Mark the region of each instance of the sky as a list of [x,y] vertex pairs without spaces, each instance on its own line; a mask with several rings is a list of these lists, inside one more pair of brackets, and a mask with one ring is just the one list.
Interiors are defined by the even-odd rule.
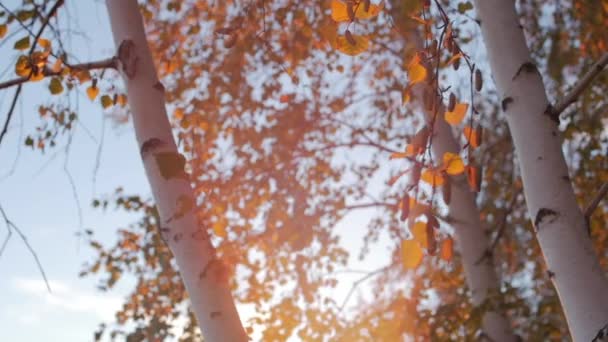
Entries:
[[[93,209],[90,204],[94,197],[110,193],[120,185],[127,191],[147,195],[149,191],[131,127],[115,127],[105,116],[98,103],[91,103],[80,89],[79,96],[71,96],[70,102],[78,112],[80,120],[68,146],[69,137],[65,135],[58,140],[58,146],[43,153],[23,146],[25,135],[33,133],[39,122],[37,105],[69,100],[62,97],[52,99],[47,88],[49,80],[37,83],[25,85],[8,133],[0,147],[0,204],[10,219],[24,234],[41,261],[53,292],[49,293],[33,258],[17,234],[13,234],[0,261],[0,329],[4,341],[91,341],[93,332],[101,321],[111,321],[114,313],[121,305],[128,288],[128,281],[120,284],[117,289],[106,293],[97,292],[95,279],[77,277],[83,263],[92,260],[91,250],[76,234],[83,229],[92,229],[101,240],[107,243],[115,240],[115,230],[134,221],[135,217],[111,210],[105,213]],[[112,55],[113,45],[104,2],[82,1],[68,1],[59,14],[63,19],[62,28],[74,33],[69,35],[68,48],[80,61],[98,60]],[[15,77],[12,70],[17,53],[10,42],[0,47],[0,81]],[[3,125],[15,89],[0,89],[0,119]],[[3,5],[13,9],[22,1],[3,1]],[[0,238],[4,239],[7,232],[5,225],[0,222]],[[96,160],[101,146],[99,169]]]
[[[112,193],[117,187],[123,187],[125,192],[149,196],[150,192],[130,124],[115,126],[98,104],[88,100],[82,88],[68,98],[64,96],[52,98],[47,88],[50,81],[45,80],[34,84],[25,85],[7,135],[0,146],[0,204],[10,219],[25,236],[39,258],[51,288],[49,292],[32,255],[17,234],[13,234],[0,260],[0,328],[3,340],[15,342],[28,341],[47,341],[78,342],[92,340],[93,333],[101,322],[111,322],[134,281],[129,279],[119,282],[116,288],[108,292],[97,291],[95,278],[78,278],[84,262],[93,260],[91,250],[77,233],[90,228],[102,243],[109,244],[116,239],[116,230],[136,221],[137,217],[122,212],[94,210],[90,204],[94,197]],[[103,59],[113,55],[113,44],[106,10],[102,1],[67,1],[59,14],[62,19],[61,29],[69,30],[67,48],[75,57],[73,61],[83,62]],[[39,123],[38,104],[68,101],[79,113],[79,122],[71,137],[65,135],[58,139],[58,146],[43,153],[24,146],[25,135],[34,133]],[[336,227],[336,232],[342,232],[344,244],[357,251],[362,242],[353,231],[369,219],[370,211],[360,211],[350,215]],[[14,78],[13,66],[18,54],[12,47],[14,39],[0,47],[0,81]],[[0,124],[4,122],[15,88],[0,90]],[[361,275],[343,274],[344,280],[336,291],[340,301],[350,289],[350,284]],[[378,258],[351,266],[357,269],[372,270],[386,264],[387,258]],[[12,9],[22,1],[4,0],[1,3]],[[0,220],[0,240],[8,234],[5,225]],[[242,318],[252,315],[251,311],[241,307]],[[356,294],[349,303],[356,303]]]

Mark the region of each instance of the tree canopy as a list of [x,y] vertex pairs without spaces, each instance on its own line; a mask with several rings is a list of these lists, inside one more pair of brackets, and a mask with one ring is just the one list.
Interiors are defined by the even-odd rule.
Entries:
[[[492,310],[504,312],[516,334],[527,340],[563,340],[568,328],[526,208],[518,164],[502,110],[506,104],[495,91],[472,2],[457,0],[417,1],[202,1],[151,0],[140,3],[149,42],[165,94],[175,135],[197,198],[196,214],[202,226],[207,227],[225,268],[237,304],[254,307],[255,315],[243,323],[250,333],[265,341],[303,340],[390,341],[412,336],[416,340],[480,338],[483,313]],[[126,276],[137,282],[114,322],[103,322],[94,337],[127,335],[133,340],[165,340],[179,317],[188,321],[178,340],[202,340],[166,239],[177,239],[163,231],[156,206],[147,194],[131,194],[119,189],[91,202],[110,215],[114,210],[137,211],[141,219],[117,231],[119,241],[110,246],[99,243],[93,230],[87,232],[87,240],[98,256],[84,265],[81,275],[97,277],[100,290],[109,291]],[[10,65],[15,72],[0,83],[0,88],[16,89],[15,99],[28,82],[47,82],[49,94],[59,97],[75,91],[122,115],[115,118],[120,125],[128,123],[127,97],[115,73],[116,59],[103,55],[97,61],[74,62],[62,43],[70,34],[53,30],[53,16],[61,16],[61,1],[23,1],[21,5],[0,10],[0,43],[8,42],[23,54]],[[518,12],[536,62],[555,104],[572,92],[572,87],[605,56],[607,43],[603,29],[608,20],[608,3],[601,1],[528,1],[518,2]],[[602,73],[558,118],[571,180],[581,207],[585,208],[607,180],[606,75]],[[476,263],[491,261],[499,276],[499,291],[488,296],[481,305],[472,304],[453,227],[454,219],[447,209],[454,184],[465,184],[476,198],[480,216],[491,243]],[[23,142],[35,152],[52,149],[81,113],[56,103],[39,106],[40,130],[29,132]],[[608,261],[607,206],[596,204],[589,216],[589,232],[605,272]],[[437,156],[431,153],[436,119],[449,123],[461,151]],[[389,263],[352,281],[342,276],[371,255],[385,255]],[[364,211],[370,219],[346,233],[336,233],[335,226],[357,211]],[[361,249],[344,243],[347,233],[361,238]],[[0,144],[15,108],[13,104],[0,137]],[[350,293],[335,293],[346,286]],[[365,294],[351,298],[359,290]]]

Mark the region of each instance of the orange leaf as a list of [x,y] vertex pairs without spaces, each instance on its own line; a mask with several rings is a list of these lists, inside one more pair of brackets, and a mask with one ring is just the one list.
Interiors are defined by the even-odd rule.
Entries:
[[481,178],[481,170],[474,166],[467,165],[465,169],[466,169],[467,180],[472,191],[476,192],[480,192]]
[[89,86],[86,90],[87,95],[90,100],[93,101],[98,96],[99,92],[99,88],[95,86]]
[[425,249],[428,248],[427,224],[428,223],[418,221],[414,223],[414,224],[410,229],[413,236],[413,240],[418,242],[420,246],[421,247]]
[[440,186],[444,184],[444,177],[439,169],[425,169],[422,175],[421,179],[425,182],[433,186]]
[[454,55],[450,58],[446,64],[446,66],[450,66],[449,65],[454,63],[462,57],[462,53],[458,53]]
[[[338,22],[351,21],[352,18],[349,15],[348,5],[346,3],[339,0],[332,0],[331,5],[331,16],[333,20]],[[382,6],[371,4],[370,5],[367,11],[363,3],[355,4],[353,10],[355,10],[354,17],[360,19],[368,19],[372,18],[376,16],[381,12]]]
[[445,260],[446,261],[451,261],[453,256],[453,241],[451,238],[447,238],[442,242],[440,254],[441,259]]
[[418,242],[414,240],[403,240],[401,244],[402,254],[402,260],[403,264],[406,269],[415,269],[421,264],[423,257],[423,251]]
[[465,167],[461,158],[458,154],[447,152],[443,156],[443,163],[442,168],[450,175],[458,175],[464,172]]
[[335,43],[335,48],[339,51],[350,56],[354,56],[366,51],[369,46],[369,40],[366,36],[358,35],[350,35],[351,39],[347,39],[346,36],[337,36]]
[[417,148],[411,144],[407,144],[405,152],[396,152],[391,154],[389,158],[390,159],[399,159],[411,157],[415,157],[415,156],[423,151],[423,150]]
[[420,215],[424,215],[430,212],[431,208],[429,205],[418,202],[412,197],[410,197],[410,213],[409,217],[414,219]]
[[457,103],[455,106],[454,111],[446,111],[445,114],[445,120],[452,125],[457,125],[462,122],[468,110],[468,104],[466,103]]
[[427,75],[427,71],[425,67],[420,64],[420,58],[417,54],[409,64],[407,68],[409,80],[410,85],[416,84],[425,80]]

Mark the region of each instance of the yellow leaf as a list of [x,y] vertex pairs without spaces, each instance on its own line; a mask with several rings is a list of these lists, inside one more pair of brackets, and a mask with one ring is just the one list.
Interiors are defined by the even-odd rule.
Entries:
[[127,96],[124,94],[118,94],[117,98],[117,102],[121,107],[125,107],[127,104]]
[[450,58],[446,64],[446,66],[448,66],[454,63],[458,60],[463,56],[462,53],[458,53],[454,55]]
[[424,149],[418,148],[412,144],[408,144],[405,151],[403,152],[396,152],[391,154],[389,159],[399,159],[413,157],[425,150]]
[[421,179],[425,182],[433,186],[439,186],[443,185],[444,181],[444,177],[441,172],[441,170],[435,169],[425,169],[422,174]]
[[403,264],[406,269],[414,269],[418,267],[421,263],[423,258],[423,251],[418,242],[413,240],[403,240],[401,244],[402,254],[402,260]]
[[1,39],[6,35],[7,31],[7,25],[5,24],[1,24],[0,27],[0,39]]
[[227,236],[227,231],[226,233],[224,222],[222,222],[221,220],[216,222],[213,225],[213,230],[215,235],[221,238],[226,238]]
[[442,242],[440,254],[441,259],[445,260],[446,261],[451,261],[451,260],[453,256],[453,241],[451,238],[447,238]]
[[369,44],[369,40],[366,36],[356,35],[351,35],[352,41],[350,41],[344,36],[339,36],[336,38],[335,45],[336,49],[341,52],[348,55],[353,56],[357,55],[363,52],[368,48]]
[[29,48],[30,46],[30,40],[29,36],[27,36],[15,42],[14,47],[17,50],[25,50]]
[[411,232],[413,236],[413,240],[417,241],[419,243],[420,247],[424,249],[428,248],[427,223],[418,221],[414,223],[413,227],[411,227]]
[[447,152],[443,156],[443,167],[446,172],[450,175],[458,175],[464,172],[465,167],[461,158],[458,154]]
[[180,120],[184,117],[184,110],[181,108],[176,108],[174,111],[173,115],[175,119]]
[[21,55],[18,59],[15,65],[15,72],[18,76],[25,77],[29,77],[31,72],[32,72],[31,66],[27,57],[23,55]]
[[449,124],[453,125],[457,125],[462,122],[467,112],[468,108],[468,104],[466,103],[457,103],[455,106],[454,111],[446,111],[445,114],[445,119]]
[[30,77],[29,80],[32,81],[39,81],[45,78],[45,76],[43,70],[38,68],[32,72]]
[[[332,19],[338,22],[351,21],[351,17],[349,15],[348,5],[346,3],[339,0],[332,0],[331,5],[331,15]],[[382,9],[382,5],[371,4],[367,12],[364,5],[361,1],[359,4],[353,4],[354,17],[360,19],[369,19],[374,17],[378,15]]]
[[38,41],[38,45],[43,48],[43,50],[47,51],[51,50],[51,42],[48,40],[43,38],[39,38]]
[[86,90],[87,95],[90,100],[93,101],[98,96],[99,92],[99,88],[95,86],[89,86]]
[[417,54],[409,64],[407,69],[410,85],[416,84],[425,80],[427,76],[427,71],[424,66],[420,64],[420,58]]
[[49,89],[51,93],[51,94],[56,95],[62,93],[64,88],[63,87],[61,80],[57,77],[53,77],[49,85]]
[[103,95],[101,98],[101,102],[102,108],[106,109],[107,108],[113,105],[113,101],[110,97],[109,95]]

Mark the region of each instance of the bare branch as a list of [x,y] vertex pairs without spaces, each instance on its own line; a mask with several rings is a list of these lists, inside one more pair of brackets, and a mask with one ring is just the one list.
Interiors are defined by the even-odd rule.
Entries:
[[570,105],[575,102],[582,93],[582,92],[586,90],[593,80],[601,73],[608,63],[608,53],[605,53],[591,68],[574,87],[570,93],[564,98],[555,105],[552,112],[552,116],[557,117]]
[[2,245],[0,249],[0,257],[4,250],[14,230],[21,239],[30,253],[34,258],[38,268],[42,276],[48,291],[51,293],[51,288],[41,263],[36,252],[29,243],[25,235],[21,231],[8,217],[2,206],[0,206],[0,212],[9,232]]
[[364,282],[372,277],[381,273],[389,269],[394,264],[390,264],[392,265],[385,266],[374,271],[370,272],[364,276],[354,282],[352,286],[344,300],[341,305],[338,311],[342,311],[352,295],[357,288],[359,286]]

